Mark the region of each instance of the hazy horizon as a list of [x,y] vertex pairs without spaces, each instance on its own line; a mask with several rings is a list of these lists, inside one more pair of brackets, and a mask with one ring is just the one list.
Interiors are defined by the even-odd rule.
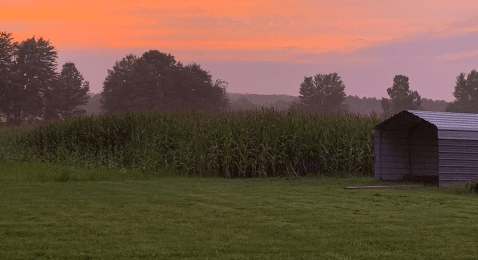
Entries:
[[77,3],[54,0],[46,2],[20,0],[0,4],[0,30],[12,33],[15,41],[21,41],[34,36],[47,38],[58,51],[58,69],[66,62],[74,62],[86,80],[90,82],[90,92],[100,93],[108,69],[112,69],[115,63],[131,53],[138,55],[152,49],[171,54],[184,64],[195,62],[210,73],[214,80],[219,78],[229,83],[227,91],[231,93],[272,94],[298,96],[301,81],[306,77],[337,72],[344,82],[346,95],[364,97],[389,98],[386,89],[392,86],[394,75],[409,76],[410,90],[418,92],[422,98],[451,102],[455,99],[453,95],[456,78],[462,72],[467,74],[478,67],[478,1],[434,1],[430,0],[410,1],[384,1],[379,0],[357,1],[346,0],[328,1],[265,1],[249,0],[229,2],[212,0],[206,1],[179,0],[174,2],[138,0],[133,3],[104,0],[89,0]]

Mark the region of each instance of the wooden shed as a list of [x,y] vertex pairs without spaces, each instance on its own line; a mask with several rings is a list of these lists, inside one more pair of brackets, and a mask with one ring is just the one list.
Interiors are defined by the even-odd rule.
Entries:
[[409,110],[404,110],[376,125],[374,129],[374,156],[375,180],[396,181],[422,181],[436,183],[443,187],[455,183],[465,183],[472,178],[478,178],[478,114]]

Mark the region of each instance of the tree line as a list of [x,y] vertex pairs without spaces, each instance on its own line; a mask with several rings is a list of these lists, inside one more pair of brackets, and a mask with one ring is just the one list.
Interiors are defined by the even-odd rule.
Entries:
[[[306,109],[318,111],[324,113],[348,112],[348,105],[344,103],[346,95],[344,91],[345,86],[338,73],[331,73],[329,74],[318,74],[313,77],[305,77],[300,86],[299,97],[301,102],[295,106]],[[382,98],[381,103],[383,111],[382,117],[387,118],[403,110],[424,110],[421,106],[422,101],[421,97],[417,91],[411,91],[409,88],[409,77],[402,75],[396,75],[393,80],[392,87],[388,88],[387,92],[390,98]],[[478,72],[473,70],[467,75],[461,72],[457,79],[454,93],[455,101],[449,103],[445,109],[446,112],[473,113],[478,113]]]
[[[0,116],[6,117],[7,123],[18,125],[27,119],[59,120],[84,115],[86,111],[77,107],[88,102],[89,84],[78,70],[73,62],[68,62],[63,65],[60,73],[56,72],[57,64],[57,52],[49,41],[34,36],[21,42],[15,42],[11,33],[0,32]],[[117,61],[106,77],[103,86],[100,103],[104,113],[115,113],[128,111],[178,109],[193,109],[215,111],[228,111],[231,105],[226,92],[227,82],[220,79],[214,81],[208,71],[203,70],[199,64],[193,63],[186,65],[176,61],[173,55],[151,50],[144,53],[139,57],[132,54],[126,55],[122,60]],[[304,81],[300,84],[299,95],[300,102],[291,106],[326,113],[347,112],[349,108],[345,101],[345,85],[336,72],[328,74],[318,74],[312,77],[304,77]],[[384,112],[382,116],[386,118],[405,109],[414,109],[423,110],[418,92],[409,90],[409,77],[402,75],[395,75],[392,86],[386,90],[390,98],[382,98],[381,103]],[[456,100],[448,105],[444,111],[478,113],[478,73],[474,69],[467,75],[461,73],[457,78],[454,95]]]
[[37,39],[34,36],[21,42],[14,42],[11,33],[0,32],[0,114],[7,118],[7,122],[19,126],[23,120],[41,118],[48,120],[66,119],[76,115],[80,115],[85,112],[76,107],[87,102],[86,94],[89,89],[89,84],[77,69],[74,63],[68,62],[63,65],[60,73],[56,72],[57,65],[56,61],[57,52],[50,42],[41,37]]
[[[7,122],[18,126],[25,120],[35,119],[52,120],[65,119],[86,114],[84,110],[77,107],[85,104],[88,100],[89,83],[83,77],[72,61],[64,64],[61,73],[56,73],[57,63],[57,52],[49,41],[34,36],[19,43],[14,41],[11,33],[0,32],[0,116],[6,117]],[[225,110],[229,105],[225,90],[228,83],[220,79],[213,82],[210,73],[202,69],[199,64],[194,63],[183,66],[181,62],[177,62],[172,55],[163,53],[156,50],[151,50],[138,57],[131,54],[118,61],[109,72],[103,84],[101,103],[102,110],[106,113],[113,113],[129,111],[146,110],[178,109]]]

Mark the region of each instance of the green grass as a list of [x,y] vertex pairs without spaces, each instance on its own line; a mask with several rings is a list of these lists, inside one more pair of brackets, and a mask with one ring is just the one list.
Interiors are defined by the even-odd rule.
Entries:
[[[87,168],[83,167],[77,167],[69,165],[54,164],[50,164],[34,162],[2,162],[0,165],[0,182],[19,181],[36,181],[43,182],[56,181],[60,182],[71,181],[97,181],[108,180],[113,181],[136,180],[148,180],[153,178],[156,176],[138,169],[119,169],[103,167],[91,167]],[[158,172],[157,175],[163,176],[171,176],[174,174],[163,172]]]
[[[459,187],[441,188],[430,186],[411,189],[367,190],[344,190],[343,186],[385,184],[368,177],[350,179],[321,177],[243,179],[181,177],[147,177],[134,181],[135,174],[128,175],[112,169],[86,169],[27,163],[0,163],[0,259],[475,259],[478,254],[478,217],[477,196]],[[104,181],[91,181],[90,176],[96,176]],[[65,169],[69,178],[63,177]]]

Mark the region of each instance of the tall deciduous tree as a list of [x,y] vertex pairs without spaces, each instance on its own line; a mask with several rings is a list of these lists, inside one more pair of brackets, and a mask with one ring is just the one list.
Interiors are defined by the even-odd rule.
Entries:
[[19,126],[23,120],[44,116],[44,100],[45,92],[52,89],[56,81],[56,64],[57,52],[50,42],[41,38],[35,40],[35,36],[20,43],[13,42],[10,34],[3,32],[0,35],[1,41],[0,68],[1,78],[4,78],[0,82],[0,110],[6,117],[8,123],[12,123]]
[[196,63],[185,66],[175,60],[171,54],[162,53],[156,50],[150,50],[138,58],[134,55],[128,55],[116,63],[112,70],[108,70],[108,75],[105,79],[101,102],[103,110],[107,113],[140,110],[138,109],[154,110],[183,108],[210,109],[220,109],[228,105],[225,93],[226,82],[219,80],[213,83],[208,72],[201,69]]
[[199,64],[193,63],[183,67],[179,63],[176,79],[176,84],[175,88],[176,100],[178,100],[182,107],[190,109],[215,110],[220,109],[226,109],[229,107],[229,103],[227,99],[225,90],[227,86],[227,82],[219,79],[213,83],[212,78],[208,71],[202,69]]
[[12,78],[11,72],[14,60],[14,56],[15,48],[13,38],[11,33],[4,32],[0,32],[0,116],[6,117],[3,106],[7,106],[7,97],[9,97],[8,93]]
[[318,74],[313,77],[305,77],[300,86],[299,96],[301,105],[304,108],[314,110],[323,113],[329,113],[346,112],[348,108],[347,104],[344,103],[346,95],[344,91],[345,86],[339,75],[336,73],[332,73],[328,74]]
[[417,91],[413,91],[413,92],[409,90],[409,78],[403,75],[396,75],[393,80],[393,86],[387,89],[387,92],[391,99],[382,98],[381,102],[382,108],[384,111],[383,117],[387,118],[403,110],[410,110],[408,109],[417,110],[421,110],[421,98]]
[[67,62],[62,66],[62,70],[59,76],[57,84],[53,85],[55,86],[52,90],[45,93],[46,101],[45,115],[44,120],[64,119],[68,119],[74,116],[79,116],[85,114],[85,110],[78,108],[78,106],[86,104],[89,98],[90,97],[86,94],[89,90],[89,82],[84,80],[84,78],[73,62]]
[[465,74],[461,72],[457,79],[453,95],[455,96],[455,101],[449,103],[445,110],[445,111],[450,112],[473,113],[478,113],[478,73],[476,70],[472,70],[465,79]]
[[135,87],[133,86],[134,72],[138,59],[135,55],[130,54],[121,60],[116,62],[112,70],[108,70],[108,74],[104,82],[103,90],[101,93],[101,97],[100,101],[102,109],[107,113],[135,110],[134,102],[140,98],[139,94],[130,90]]

